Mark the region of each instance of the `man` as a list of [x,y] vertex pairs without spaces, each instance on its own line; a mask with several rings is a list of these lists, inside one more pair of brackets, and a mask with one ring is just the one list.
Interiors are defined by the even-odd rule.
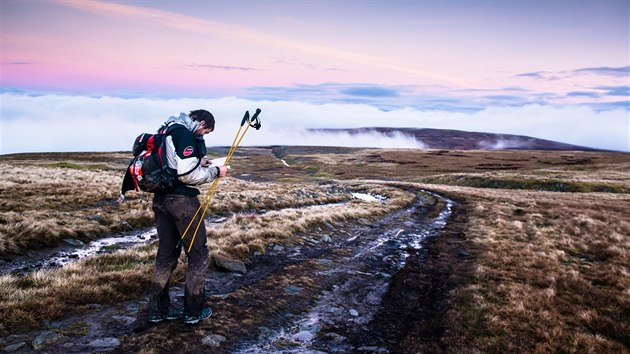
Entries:
[[192,234],[203,215],[198,214],[183,241],[180,243],[181,238],[200,205],[198,198],[199,190],[193,186],[205,183],[226,175],[228,169],[224,166],[209,166],[201,160],[206,153],[205,143],[203,136],[213,131],[215,123],[213,115],[205,110],[195,110],[188,114],[182,113],[177,117],[170,117],[165,126],[170,132],[166,139],[168,166],[177,171],[178,178],[172,191],[155,193],[153,203],[159,241],[151,289],[149,322],[158,323],[164,320],[174,320],[184,317],[184,323],[193,325],[209,317],[212,313],[211,308],[204,306],[205,296],[204,281],[208,266],[208,256],[206,231],[203,220],[194,239],[194,243],[188,255],[188,266],[186,275],[183,312],[171,307],[169,292],[170,280],[183,246],[187,249],[193,239]]

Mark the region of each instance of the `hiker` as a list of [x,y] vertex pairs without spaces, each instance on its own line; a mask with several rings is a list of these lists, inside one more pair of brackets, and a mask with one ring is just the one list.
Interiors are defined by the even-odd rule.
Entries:
[[[227,166],[213,166],[202,160],[206,153],[206,148],[203,136],[214,130],[215,122],[213,115],[205,110],[194,110],[188,114],[182,113],[177,117],[170,117],[166,125],[171,131],[166,139],[166,154],[169,167],[177,171],[177,179],[172,190],[168,192],[154,192],[153,205],[159,241],[151,288],[149,322],[158,323],[164,320],[174,320],[183,317],[186,324],[196,324],[212,314],[211,308],[204,306],[205,298],[204,282],[208,266],[207,236],[201,213],[195,218],[194,225],[201,224],[194,238],[194,242],[188,254],[188,265],[185,284],[183,311],[172,307],[169,294],[170,279],[177,265],[182,246],[188,248],[193,237],[188,236],[180,243],[183,234],[200,206],[198,196],[200,192],[194,186],[209,182],[226,175]],[[187,128],[175,127],[179,124]]]

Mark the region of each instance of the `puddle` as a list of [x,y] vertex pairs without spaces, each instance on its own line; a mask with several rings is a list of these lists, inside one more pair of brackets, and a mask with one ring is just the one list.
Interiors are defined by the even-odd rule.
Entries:
[[378,195],[366,193],[358,193],[352,192],[351,194],[354,198],[370,202],[382,202],[386,200],[386,197]]
[[0,275],[11,273],[14,274],[25,274],[42,269],[49,269],[62,267],[68,264],[87,257],[106,252],[111,252],[120,249],[125,249],[142,244],[147,244],[157,237],[155,227],[150,227],[123,233],[117,236],[102,238],[86,243],[76,239],[68,239],[64,240],[70,245],[61,246],[53,249],[29,251],[25,256],[16,257],[14,260],[0,264]]

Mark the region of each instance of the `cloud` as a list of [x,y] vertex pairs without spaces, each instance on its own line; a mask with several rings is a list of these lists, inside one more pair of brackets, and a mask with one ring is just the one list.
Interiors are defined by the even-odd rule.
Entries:
[[623,67],[593,67],[570,70],[556,71],[552,72],[548,71],[542,71],[518,74],[514,76],[519,77],[527,77],[540,80],[556,80],[569,78],[578,75],[582,75],[586,74],[604,76],[626,77],[630,75],[630,66],[625,66]]
[[253,71],[263,71],[260,69],[250,67],[232,66],[226,65],[204,64],[190,64],[191,67],[198,68],[216,69],[220,70],[233,71],[246,71],[244,72]]
[[557,104],[565,100],[566,96],[548,92],[537,92],[517,87],[510,87],[491,89],[451,89],[447,87],[439,86],[404,85],[380,85],[368,83],[340,83],[331,82],[315,85],[298,84],[291,86],[281,86],[251,87],[246,90],[246,97],[255,100],[271,100],[275,101],[294,100],[318,104],[333,103],[368,104],[385,111],[390,111],[407,107],[420,110],[473,111],[480,111],[489,106],[521,106],[529,104],[546,104],[550,102]]
[[542,79],[540,80],[547,79],[547,74],[549,73],[543,72],[532,72],[530,73],[524,73],[515,75],[515,76],[520,77],[528,77],[536,79]]
[[568,92],[567,95],[569,97],[582,97],[597,98],[601,97],[601,94],[596,92],[578,91],[571,91],[573,92]]
[[32,65],[36,64],[34,62],[22,61],[12,61],[10,62],[3,62],[2,65]]
[[363,86],[361,87],[350,87],[341,91],[341,93],[348,95],[356,96],[377,97],[395,97],[399,96],[398,91],[388,88],[384,87],[372,86]]
[[624,76],[630,75],[630,66],[625,66],[623,67],[598,67],[584,68],[578,69],[571,71],[574,73],[584,73],[600,75]]
[[209,146],[227,146],[231,144],[245,110],[252,112],[257,108],[261,108],[262,129],[258,131],[252,131],[244,138],[243,145],[325,145],[403,147],[419,147],[415,142],[403,136],[393,137],[368,135],[364,136],[351,136],[308,133],[308,129],[325,128],[398,127],[449,129],[522,135],[579,145],[615,150],[630,151],[628,112],[625,108],[598,110],[585,106],[573,106],[557,107],[534,104],[517,107],[491,107],[475,111],[420,110],[412,108],[399,108],[386,111],[371,105],[340,103],[317,104],[295,101],[252,100],[232,97],[216,98],[181,98],[177,99],[96,97],[58,95],[35,96],[6,92],[0,95],[2,102],[0,121],[1,140],[0,153],[63,151],[128,151],[134,138],[141,132],[154,132],[169,116],[200,108],[208,109],[215,115],[217,122],[216,129],[206,140]]
[[518,138],[511,139],[507,139],[501,138],[494,141],[480,141],[478,145],[480,149],[496,150],[507,149],[516,149],[526,147],[528,142],[523,139],[516,139]]
[[335,60],[341,64],[366,64],[377,68],[388,69],[416,77],[463,86],[466,86],[461,79],[436,73],[430,70],[420,69],[416,66],[402,66],[393,58],[365,54],[329,46],[317,45],[287,37],[267,34],[259,31],[251,30],[243,26],[214,21],[146,7],[92,0],[75,1],[67,0],[52,0],[57,4],[100,15],[118,18],[124,17],[146,22],[155,23],[164,27],[196,33],[204,33],[242,42],[263,45],[273,48],[281,48]]
[[601,86],[594,89],[605,90],[605,95],[612,96],[622,96],[626,97],[630,96],[630,87],[626,86]]

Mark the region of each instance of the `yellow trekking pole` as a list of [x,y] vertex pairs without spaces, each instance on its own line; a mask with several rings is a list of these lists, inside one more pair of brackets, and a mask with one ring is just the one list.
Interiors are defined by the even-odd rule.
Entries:
[[[243,139],[249,128],[252,127],[259,131],[261,125],[258,117],[262,110],[257,109],[254,115],[250,119],[249,111],[246,112],[242,120],[223,165],[226,167]],[[182,243],[199,212],[203,209],[200,217],[194,232],[189,246],[186,252],[187,255],[191,249],[200,226],[204,219],[205,214],[209,206],[213,196],[216,191],[220,177],[217,177],[214,181],[193,217],[189,223],[181,238],[180,243]],[[241,135],[241,129],[246,122],[248,124]]]

